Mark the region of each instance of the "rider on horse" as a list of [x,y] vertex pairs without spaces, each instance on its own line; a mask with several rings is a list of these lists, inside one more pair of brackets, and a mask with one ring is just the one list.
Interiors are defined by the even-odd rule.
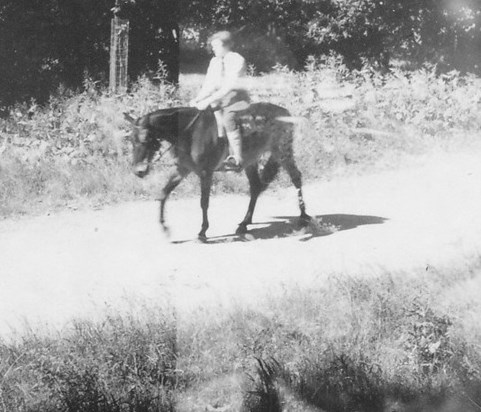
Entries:
[[225,167],[229,170],[240,170],[242,166],[242,139],[241,130],[236,121],[236,112],[246,110],[249,106],[249,96],[242,83],[242,78],[246,73],[246,61],[240,54],[232,51],[233,43],[232,33],[225,31],[214,34],[209,40],[210,44],[215,55],[210,62],[205,81],[201,91],[197,97],[191,101],[191,105],[200,110],[205,110],[210,106],[214,111],[218,128],[219,137],[227,136],[232,154],[225,160]]

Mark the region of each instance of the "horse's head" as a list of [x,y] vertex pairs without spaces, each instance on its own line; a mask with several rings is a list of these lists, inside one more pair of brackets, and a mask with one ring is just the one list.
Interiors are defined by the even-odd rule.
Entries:
[[132,161],[133,171],[138,177],[142,178],[148,174],[151,162],[156,152],[160,147],[160,140],[145,123],[144,125],[141,118],[136,121],[129,114],[124,113],[125,118],[132,126],[132,132],[130,135],[130,141],[132,142],[133,150],[133,156]]
[[[163,109],[153,112],[135,120],[129,115],[124,112],[124,117],[132,125],[133,130],[130,136],[133,146],[133,165],[134,173],[141,178],[148,174],[150,164],[155,154],[160,148],[161,141],[165,140],[175,147],[181,147],[181,151],[188,153],[191,149],[192,140],[197,137],[198,139],[204,138],[216,133],[215,119],[212,112],[199,112],[196,108],[182,107],[175,107],[173,108]],[[212,129],[213,132],[209,134],[205,131]]]

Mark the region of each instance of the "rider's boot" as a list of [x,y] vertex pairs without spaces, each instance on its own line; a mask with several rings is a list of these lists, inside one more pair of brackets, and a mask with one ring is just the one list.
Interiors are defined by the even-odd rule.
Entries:
[[225,160],[224,165],[226,170],[239,171],[242,169],[242,164],[243,160],[242,155],[242,136],[240,128],[235,130],[227,133],[227,136],[232,154]]

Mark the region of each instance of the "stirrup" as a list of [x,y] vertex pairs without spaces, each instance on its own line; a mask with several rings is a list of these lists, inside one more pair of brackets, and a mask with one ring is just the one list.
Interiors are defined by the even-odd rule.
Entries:
[[242,169],[243,168],[241,164],[238,163],[234,156],[228,156],[224,162],[223,161],[224,170],[227,171],[231,171],[240,172]]

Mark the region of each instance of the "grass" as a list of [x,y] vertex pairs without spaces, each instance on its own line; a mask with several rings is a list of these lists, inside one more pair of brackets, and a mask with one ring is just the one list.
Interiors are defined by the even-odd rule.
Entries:
[[[181,366],[186,372],[201,362],[203,373],[191,378],[192,385],[201,387],[219,374],[229,376],[238,372],[237,367],[255,378],[244,380],[250,410],[282,410],[261,408],[262,404],[276,405],[278,396],[285,410],[307,410],[309,406],[328,411],[384,411],[388,403],[419,408],[403,410],[437,410],[421,408],[420,404],[431,405],[445,403],[454,395],[459,399],[458,410],[481,410],[481,354],[479,344],[479,324],[473,319],[480,315],[481,308],[475,298],[462,298],[452,290],[473,287],[473,294],[480,291],[478,264],[468,274],[449,271],[434,275],[425,273],[384,275],[370,279],[333,277],[323,289],[287,291],[284,296],[270,299],[254,309],[240,309],[226,317],[212,329],[211,322],[199,317],[191,320],[190,328],[184,329],[185,341],[197,330],[196,339],[180,359],[188,363]],[[222,359],[210,356],[210,352],[224,354]],[[217,336],[216,342],[201,339],[213,335]],[[230,357],[230,362],[224,362],[223,357]],[[202,323],[202,335],[197,331]]]
[[479,345],[481,307],[479,296],[481,289],[480,265],[477,259],[468,267],[457,270],[377,275],[371,278],[349,278],[333,275],[323,287],[287,290],[282,296],[267,296],[248,308],[200,308],[193,313],[173,314],[166,307],[154,309],[139,305],[121,314],[107,313],[101,322],[78,320],[56,333],[26,332],[15,339],[0,343],[0,411],[202,411],[209,410],[232,411],[406,411],[481,411],[481,349]]
[[62,335],[42,336],[31,334],[14,343],[0,345],[0,409],[11,411],[173,411],[174,391],[177,386],[177,373],[175,369],[176,340],[175,323],[167,314],[145,310],[140,318],[133,315],[109,315],[100,323],[76,321]]
[[[306,181],[329,178],[340,173],[360,173],[378,168],[392,167],[413,155],[425,154],[433,150],[449,150],[478,143],[477,132],[481,125],[479,79],[454,73],[438,78],[431,69],[405,73],[398,70],[384,76],[368,71],[348,72],[340,62],[331,60],[321,63],[311,62],[304,73],[295,73],[278,66],[274,73],[248,78],[253,100],[268,101],[285,106],[295,115],[308,118],[312,126],[299,128],[296,143],[296,156]],[[154,85],[146,79],[139,80],[128,95],[113,97],[88,79],[83,93],[60,90],[52,96],[48,105],[40,107],[33,102],[13,108],[9,117],[0,121],[0,216],[39,213],[72,205],[94,205],[157,196],[161,182],[172,162],[168,155],[157,164],[154,174],[144,181],[133,177],[130,170],[130,147],[123,137],[130,131],[121,113],[128,111],[138,116],[159,108],[184,104],[195,94],[201,80],[198,75],[183,75],[179,89],[164,83]],[[218,174],[214,183],[214,192],[244,192],[248,188],[243,177]],[[192,177],[176,191],[179,196],[197,193],[197,181]],[[281,186],[289,184],[285,175],[276,184]]]

